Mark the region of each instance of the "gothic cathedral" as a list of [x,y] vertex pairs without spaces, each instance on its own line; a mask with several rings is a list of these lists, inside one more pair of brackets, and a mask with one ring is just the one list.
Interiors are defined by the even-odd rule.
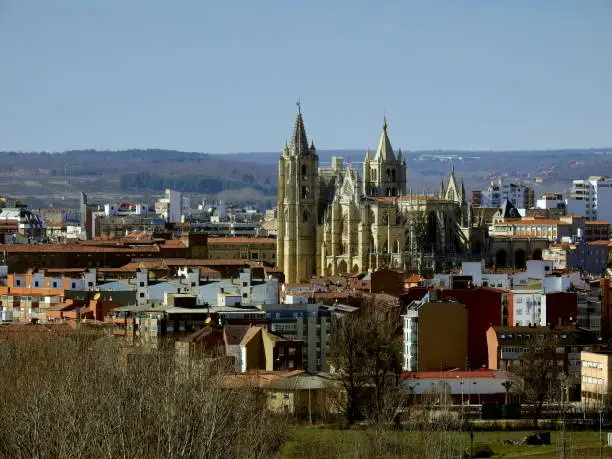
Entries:
[[400,149],[395,153],[388,136],[388,126],[385,118],[377,149],[374,155],[368,150],[364,157],[362,175],[350,165],[344,165],[341,158],[333,156],[330,168],[320,168],[314,143],[308,144],[301,110],[299,108],[291,140],[285,147],[279,161],[277,216],[278,222],[277,261],[284,274],[287,283],[307,282],[314,276],[328,276],[367,272],[387,267],[408,272],[430,273],[439,268],[452,266],[469,255],[471,216],[465,198],[463,183],[458,184],[453,168],[446,186],[442,183],[438,194],[418,195],[407,190],[406,161]]

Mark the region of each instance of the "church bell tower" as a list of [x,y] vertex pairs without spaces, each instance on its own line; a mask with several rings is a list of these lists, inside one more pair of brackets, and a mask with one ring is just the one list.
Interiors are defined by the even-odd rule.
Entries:
[[318,196],[319,192],[318,167],[318,157],[314,144],[308,145],[301,109],[298,103],[298,111],[290,144],[285,146],[279,160],[278,199],[277,204],[278,231],[277,246],[277,264],[283,270],[286,283],[296,283],[309,282],[312,276],[316,274],[316,234],[318,219]]

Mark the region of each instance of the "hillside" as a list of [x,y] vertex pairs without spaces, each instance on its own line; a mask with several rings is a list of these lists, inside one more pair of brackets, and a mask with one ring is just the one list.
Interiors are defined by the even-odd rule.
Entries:
[[[158,149],[153,150],[96,151],[92,150],[70,151],[62,153],[35,152],[31,153],[0,152],[0,192],[26,197],[26,202],[35,207],[47,206],[66,207],[76,205],[79,190],[88,193],[93,201],[132,199],[150,200],[168,187],[188,193],[198,199],[207,195],[267,206],[275,201],[277,176],[276,164],[279,153],[269,152],[216,155]],[[539,192],[555,190],[565,191],[572,178],[581,178],[596,174],[612,175],[612,148],[517,152],[474,152],[446,151],[406,152],[409,186],[418,192],[436,190],[442,177],[448,174],[454,165],[457,174],[464,179],[468,191],[485,187],[491,180],[504,176],[532,185]],[[356,150],[319,151],[321,166],[329,165],[332,156],[341,156],[355,167],[361,169],[364,152]]]

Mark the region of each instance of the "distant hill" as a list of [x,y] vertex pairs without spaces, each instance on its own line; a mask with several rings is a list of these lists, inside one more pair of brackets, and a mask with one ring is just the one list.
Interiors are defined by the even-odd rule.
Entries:
[[[37,206],[48,203],[54,206],[66,206],[75,204],[79,191],[87,192],[92,200],[131,199],[150,199],[166,188],[173,188],[195,196],[218,196],[226,199],[268,205],[274,202],[276,192],[278,152],[268,152],[213,154],[156,149],[144,150],[133,149],[121,151],[78,150],[61,153],[34,152],[30,153],[0,152],[0,191],[16,196],[24,196]],[[468,190],[479,189],[502,176],[532,185],[537,191],[566,190],[572,178],[582,178],[597,174],[612,175],[612,148],[574,149],[542,151],[420,151],[406,151],[409,187],[416,191],[436,191],[440,181],[454,167],[458,176],[463,179]],[[365,150],[321,150],[319,154],[321,166],[329,165],[332,156],[340,156],[360,170]]]

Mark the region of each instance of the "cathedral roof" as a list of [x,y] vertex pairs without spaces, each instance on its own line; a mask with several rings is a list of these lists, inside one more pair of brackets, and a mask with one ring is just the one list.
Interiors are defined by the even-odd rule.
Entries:
[[381,135],[378,147],[374,159],[377,160],[381,159],[383,161],[395,160],[395,156],[387,133],[387,122],[385,117],[383,125],[383,131]]
[[[298,104],[298,112],[295,123],[292,137],[290,147],[292,154],[297,155],[307,155],[309,152],[309,148],[303,120],[300,108]],[[314,143],[313,146],[314,149]]]

